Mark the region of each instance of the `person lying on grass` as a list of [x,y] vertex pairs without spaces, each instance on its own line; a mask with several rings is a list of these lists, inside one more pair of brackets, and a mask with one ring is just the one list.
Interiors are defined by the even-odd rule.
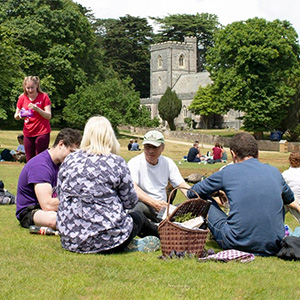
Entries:
[[[231,139],[230,146],[230,150],[234,163],[213,174],[201,182],[196,183],[192,188],[202,197],[206,198],[213,193],[222,189],[226,194],[229,202],[230,210],[228,215],[220,208],[216,201],[212,199],[212,204],[209,210],[208,217],[208,226],[218,244],[224,249],[235,249],[259,255],[275,255],[279,250],[280,242],[284,236],[285,232],[284,225],[284,204],[294,208],[300,211],[300,207],[295,200],[293,192],[284,180],[278,169],[267,164],[260,163],[258,159],[258,146],[257,142],[253,136],[247,133],[239,133]],[[191,198],[195,195],[189,191],[187,196]]]
[[51,148],[40,153],[28,161],[22,170],[19,177],[17,191],[16,216],[22,227],[28,228],[30,225],[45,226],[56,229],[56,222],[57,210],[59,202],[56,193],[53,192],[56,186],[57,180],[57,175],[60,165],[64,160],[67,155],[74,151],[79,146],[81,139],[81,133],[77,130],[66,128],[59,132],[53,145]]

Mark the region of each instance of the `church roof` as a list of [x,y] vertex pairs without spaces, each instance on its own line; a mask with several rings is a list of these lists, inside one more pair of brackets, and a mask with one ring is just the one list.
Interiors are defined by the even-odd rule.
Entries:
[[207,86],[207,85],[212,83],[212,81],[209,76],[209,72],[198,72],[200,73],[187,74],[183,74],[179,77],[174,86],[171,90],[175,91],[181,100],[193,98],[193,97],[197,92],[200,85],[203,87]]

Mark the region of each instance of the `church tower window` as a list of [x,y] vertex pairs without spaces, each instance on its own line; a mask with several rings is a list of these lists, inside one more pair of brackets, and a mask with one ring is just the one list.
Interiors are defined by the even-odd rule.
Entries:
[[157,62],[158,68],[162,68],[162,58],[160,54],[158,57],[158,61]]
[[158,79],[158,86],[161,87],[162,85],[162,80],[160,76]]
[[184,67],[184,56],[182,53],[179,57],[179,67]]
[[185,105],[183,107],[183,113],[184,117],[187,117],[187,113],[188,111]]

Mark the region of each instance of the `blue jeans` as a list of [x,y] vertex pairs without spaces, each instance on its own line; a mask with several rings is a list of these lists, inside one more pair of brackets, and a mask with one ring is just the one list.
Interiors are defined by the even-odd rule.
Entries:
[[231,248],[227,245],[226,240],[223,233],[224,227],[227,221],[227,217],[226,213],[222,211],[218,204],[214,199],[210,198],[212,201],[208,214],[208,227],[213,235],[216,241],[222,249],[227,249]]
[[190,162],[200,162],[201,161],[200,158],[196,157],[195,158],[193,161],[187,161]]

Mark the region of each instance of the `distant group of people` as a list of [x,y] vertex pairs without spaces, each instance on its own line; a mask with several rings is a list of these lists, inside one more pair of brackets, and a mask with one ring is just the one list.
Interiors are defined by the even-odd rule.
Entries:
[[141,149],[140,150],[137,138],[136,140],[130,139],[129,143],[128,143],[127,147],[129,151],[140,151]]
[[[163,134],[156,130],[148,131],[143,138],[143,151],[127,162],[118,154],[120,146],[110,123],[104,116],[94,116],[87,121],[82,135],[77,129],[65,128],[59,132],[52,147],[48,149],[50,133],[51,104],[48,96],[40,91],[38,78],[30,76],[23,80],[24,93],[18,100],[15,118],[24,120],[24,143],[27,162],[20,174],[17,187],[16,216],[22,226],[27,228],[31,225],[45,226],[60,230],[61,246],[68,251],[83,253],[114,253],[124,251],[156,251],[159,247],[158,225],[160,221],[159,212],[167,206],[167,196],[166,187],[170,184],[174,187],[182,188],[182,192],[189,198],[195,197],[194,190],[204,199],[210,199],[212,203],[208,215],[208,226],[215,239],[222,249],[235,249],[261,255],[274,255],[278,252],[280,242],[285,235],[284,222],[285,207],[300,221],[299,189],[300,183],[300,154],[290,154],[290,168],[282,174],[275,167],[259,162],[258,157],[259,153],[257,141],[249,133],[238,133],[231,139],[229,147],[233,162],[192,187],[183,179],[177,166],[172,159],[162,155],[165,148],[165,140]],[[188,155],[188,161],[199,162],[207,158],[199,152],[199,142],[195,141]],[[224,162],[224,150],[218,142],[212,149],[212,161],[217,162]],[[229,214],[224,212],[217,201],[211,195],[223,192],[229,203]],[[131,140],[127,149],[133,152],[139,142]]]
[[190,148],[186,158],[188,163],[189,162],[193,162],[197,163],[202,162],[212,163],[210,164],[221,162],[226,163],[228,158],[225,149],[217,142],[213,148],[212,149],[212,153],[208,152],[205,156],[200,153],[199,141],[195,141],[192,147]]

